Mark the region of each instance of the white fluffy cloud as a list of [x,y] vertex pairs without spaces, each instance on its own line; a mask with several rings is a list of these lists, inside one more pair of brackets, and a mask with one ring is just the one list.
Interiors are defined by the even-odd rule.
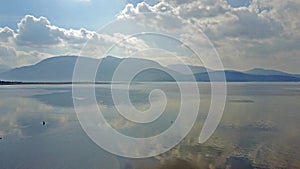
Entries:
[[[102,34],[82,28],[77,30],[73,29],[65,29],[54,25],[45,17],[41,17],[37,18],[27,14],[18,24],[18,29],[14,31],[8,27],[0,28],[0,43],[1,47],[0,50],[1,64],[6,64],[12,66],[18,66],[26,64],[34,63],[44,58],[56,55],[75,54],[80,54],[82,49],[87,42],[91,42],[89,46],[90,50],[85,50],[82,54],[99,58],[97,50],[101,50],[106,51],[110,47],[125,37],[126,36],[118,33],[112,34]],[[118,47],[123,49],[123,51],[133,52],[140,49],[148,47],[142,40],[135,38],[130,38],[118,46]]]
[[154,5],[155,6],[150,6],[149,4],[145,2],[141,2],[136,5],[136,7],[132,4],[127,4],[123,10],[120,13],[118,17],[119,18],[128,18],[133,17],[138,14],[143,13],[160,12],[172,12],[174,8],[168,3],[166,2],[160,2]]
[[218,24],[214,25],[209,25],[203,30],[212,38],[216,37],[219,38],[231,37],[238,38],[261,39],[277,36],[282,32],[282,27],[279,23],[272,19],[266,17],[261,14],[253,13],[246,9],[239,9],[241,10],[234,11],[227,17],[231,19],[228,19],[226,22],[222,22]]
[[[300,32],[300,1],[296,0],[258,0],[244,1],[237,5],[233,5],[227,2],[236,3],[239,1],[231,0],[149,0],[154,3],[146,3],[150,1],[146,0],[135,6],[131,4],[127,4],[117,17],[122,20],[128,18],[134,18],[136,22],[144,24],[157,30],[168,30],[165,32],[180,32],[182,37],[188,41],[199,40],[203,37],[195,37],[193,32],[184,25],[187,21],[202,30],[212,41],[221,55],[221,57],[226,68],[240,69],[248,69],[254,67],[263,67],[279,69],[296,72],[300,73],[298,66],[300,62],[300,50],[299,46]],[[121,39],[127,37],[121,33],[102,34],[82,28],[77,30],[62,28],[52,24],[46,17],[41,17],[37,18],[33,16],[27,15],[19,22],[17,30],[13,30],[7,27],[0,28],[0,44],[2,48],[0,55],[2,63],[13,63],[13,61],[5,61],[9,58],[15,58],[16,65],[20,65],[36,61],[43,58],[55,55],[70,54],[76,54],[80,53],[81,49],[88,40],[96,45],[90,45],[89,50],[85,50],[84,55],[97,56],[97,50],[106,50]],[[118,49],[113,53],[126,55],[143,49],[147,49],[149,44],[137,37],[133,37],[117,45]],[[161,13],[170,14],[179,18],[179,20],[174,20],[170,17],[160,17],[150,23],[144,23],[142,15],[146,18],[148,13]],[[126,29],[126,27],[121,27],[118,29]],[[165,25],[159,25],[162,21]]]
[[[116,42],[123,36],[119,34],[110,35],[106,34],[99,34],[96,32],[87,30],[83,28],[79,29],[80,30],[68,29],[60,28],[54,25],[52,25],[48,19],[44,17],[37,18],[30,15],[26,15],[21,21],[18,25],[18,29],[16,35],[15,42],[20,45],[29,46],[46,46],[57,45],[55,46],[70,44],[68,45],[74,46],[79,44],[81,45],[85,43],[90,40],[94,40],[94,44],[98,40],[101,45],[105,45],[107,43],[111,43]],[[138,46],[142,42],[136,43],[130,40],[130,42],[135,43],[131,45],[132,47],[136,45]]]
[[60,38],[64,32],[60,31],[57,27],[52,26],[48,19],[44,17],[36,18],[35,17],[30,15],[26,15],[21,21],[18,25],[16,40],[17,43],[23,45],[51,45],[60,43],[61,39]]
[[11,29],[7,27],[1,28],[0,26],[0,41],[3,42],[7,42],[12,38],[15,36],[14,33],[15,32]]
[[[167,1],[163,1],[153,6],[151,6],[144,2],[140,3],[135,7],[131,4],[127,5],[124,10],[120,13],[119,18],[129,17],[133,17],[137,14],[152,12],[170,13],[178,16],[195,24],[213,38],[214,37],[221,36],[221,38],[228,37],[243,37],[260,39],[279,34],[282,30],[282,25],[273,18],[268,16],[267,11],[270,7],[262,5],[262,3],[257,1],[253,1],[253,4],[248,7],[232,8],[225,0],[213,0],[191,1],[172,0],[168,3]],[[172,24],[171,20],[169,24]]]
[[[267,0],[256,0],[248,1],[243,4],[239,4],[235,5],[231,4],[226,0],[160,0],[162,1],[152,7],[144,2],[135,7],[131,5],[127,5],[125,9],[120,13],[119,18],[134,17],[138,14],[143,15],[143,12],[164,13],[176,15],[184,21],[190,22],[195,25],[205,33],[212,41],[221,55],[223,62],[227,68],[240,69],[249,69],[253,67],[262,67],[278,69],[300,73],[299,69],[295,62],[299,64],[300,60],[299,54],[300,54],[299,42],[300,36],[300,23],[299,19],[300,1],[294,0],[289,0],[285,1],[275,0],[271,1]],[[195,38],[192,32],[185,30],[184,36],[191,39]],[[165,24],[170,25],[169,29],[174,26],[174,22],[166,19]],[[151,25],[158,28],[161,25]],[[159,9],[164,6],[164,11]],[[143,17],[136,17],[137,20]],[[238,3],[233,1],[231,3]]]

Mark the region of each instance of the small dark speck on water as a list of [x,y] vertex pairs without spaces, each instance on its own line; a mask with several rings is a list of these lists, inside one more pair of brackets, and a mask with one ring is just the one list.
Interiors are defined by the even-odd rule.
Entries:
[[171,121],[171,125],[173,122],[174,121]]
[[3,137],[0,137],[0,141],[2,138]]
[[44,121],[42,121],[42,125],[45,125],[47,123]]

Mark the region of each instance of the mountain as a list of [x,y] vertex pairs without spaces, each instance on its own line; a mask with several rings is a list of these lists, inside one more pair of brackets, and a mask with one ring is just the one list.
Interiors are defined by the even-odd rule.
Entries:
[[243,72],[248,74],[263,75],[288,75],[288,73],[283,72],[275,70],[264,69],[260,68],[256,68]]
[[300,75],[294,74],[292,74],[276,70],[265,69],[259,68],[255,68],[250,70],[244,72],[244,73],[258,75],[273,75],[288,76],[293,76],[299,78],[300,78]]
[[[124,67],[124,70],[118,72],[119,75],[117,81],[128,81],[128,77],[130,74],[134,74],[138,71],[135,70],[142,70],[142,71],[135,76],[133,80],[134,81],[141,81],[146,82],[153,81],[151,82],[168,81],[174,81],[174,79],[167,73],[175,73],[167,68],[162,66],[158,63],[151,60],[144,59],[130,58],[120,58],[109,56],[107,57],[102,59],[101,63],[98,70],[97,77],[97,81],[111,81],[114,73],[117,69],[117,68]],[[146,67],[148,67],[152,69],[143,70]],[[176,73],[177,74],[179,75],[179,73]]]
[[10,81],[16,81],[31,82],[40,81],[44,82],[57,81],[70,81],[72,78],[73,71],[77,58],[77,56],[66,56],[62,57],[58,56],[59,57],[54,57],[43,60],[40,62],[34,65],[26,66],[18,68],[15,68],[8,71],[0,74],[0,78],[1,80]]
[[0,65],[0,73],[6,72],[7,71],[11,69],[12,68],[6,65]]
[[183,74],[191,74],[189,73],[195,74],[200,73],[204,73],[208,71],[212,71],[211,70],[201,66],[184,65],[182,64],[170,64],[172,65],[168,65],[167,67],[172,70],[179,72]]
[[[33,65],[11,69],[0,74],[0,81],[41,82],[71,82],[72,80],[75,64],[78,58],[89,66],[82,70],[88,70],[91,66],[88,65],[96,65],[100,64],[97,70],[96,81],[112,81],[112,78],[115,72],[123,66],[124,69],[119,71],[119,77],[116,81],[128,81],[128,76],[132,74],[135,77],[131,80],[138,82],[172,82],[176,80],[179,81],[191,81],[193,76],[198,81],[202,81],[206,82],[210,81],[208,74],[208,72],[216,78],[215,81],[220,81],[221,79],[222,71],[215,71],[199,66],[188,66],[194,74],[188,74],[184,65],[171,65],[165,67],[154,61],[145,59],[131,58],[119,58],[110,56],[100,59],[94,59],[85,57],[73,56],[58,56],[43,60]],[[246,72],[242,72],[231,70],[224,70],[228,82],[300,82],[300,76],[277,71],[261,69],[253,69]],[[79,80],[85,81],[84,77],[86,76],[83,71],[82,76],[84,78]],[[142,70],[142,71],[135,75],[136,70]],[[150,68],[143,70],[145,67]]]
[[[17,68],[11,70],[0,74],[0,79],[3,81],[11,81],[34,82],[71,82],[72,80],[75,64],[79,56],[58,56],[43,60],[40,62],[34,65]],[[152,69],[144,70],[135,76],[134,81],[175,81],[167,72],[174,72],[162,66],[156,62],[150,60],[142,59],[129,58],[123,59],[115,57],[109,56],[102,59],[93,59],[85,57],[80,57],[80,60],[88,64],[89,65],[101,63],[98,68],[96,77],[96,81],[111,81],[114,73],[117,67],[126,59],[126,71],[119,72],[125,74],[119,77],[127,77],[127,74],[135,71],[135,68],[142,68],[146,66],[154,68]],[[121,81],[128,79],[117,79]]]
[[[229,82],[300,82],[300,78],[292,76],[282,75],[261,75],[249,74],[232,70],[225,70],[224,72],[226,77],[226,81]],[[198,73],[200,74],[195,74],[196,80],[199,81],[210,81],[209,78],[208,73]],[[210,73],[210,75],[215,77],[214,81],[222,81],[222,71],[214,71]]]

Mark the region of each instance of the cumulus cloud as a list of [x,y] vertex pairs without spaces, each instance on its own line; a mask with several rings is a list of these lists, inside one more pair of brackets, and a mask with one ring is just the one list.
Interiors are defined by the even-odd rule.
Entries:
[[12,65],[12,61],[13,63],[17,57],[17,53],[15,49],[9,46],[0,45],[0,61],[2,65],[6,65],[8,66]]
[[[179,32],[181,37],[188,41],[195,42],[204,37],[196,37],[192,29],[188,28],[186,23],[191,23],[196,27],[202,30],[212,41],[220,53],[224,63],[228,68],[241,69],[246,69],[254,66],[258,63],[263,63],[258,66],[269,66],[268,60],[272,60],[272,62],[286,60],[287,64],[273,63],[274,67],[281,65],[286,65],[279,68],[286,70],[297,70],[295,63],[300,62],[299,56],[300,50],[299,46],[300,32],[300,1],[294,0],[245,0],[241,1],[231,0],[146,0],[135,5],[127,4],[117,17],[121,20],[130,19],[137,23],[143,24],[147,27],[155,28],[159,32]],[[18,25],[18,29],[14,31],[8,27],[0,28],[0,45],[14,49],[18,58],[21,56],[24,64],[31,54],[30,51],[34,51],[44,54],[27,60],[34,60],[34,58],[41,58],[61,54],[75,54],[79,53],[86,42],[90,42],[94,44],[87,47],[91,50],[85,50],[83,54],[91,56],[97,56],[97,50],[105,51],[112,45],[128,36],[118,33],[105,34],[85,29],[65,29],[52,24],[46,17],[41,17],[37,18],[33,16],[27,15],[22,19]],[[132,37],[118,44],[111,52],[121,55],[125,55],[149,48],[149,43],[137,37]],[[146,23],[144,21],[149,13],[160,14],[170,14],[176,17],[176,19],[164,16],[158,17]],[[119,29],[135,29],[129,26],[124,26]],[[2,49],[3,54],[8,52]]]
[[239,9],[241,10],[234,11],[227,17],[231,19],[229,19],[225,22],[222,22],[218,24],[214,25],[209,25],[203,30],[212,38],[216,37],[217,38],[232,37],[256,39],[260,39],[272,37],[277,36],[282,33],[282,27],[279,23],[272,19],[259,14],[253,13],[246,9]]
[[224,1],[206,0],[202,0],[204,1],[193,1],[189,3],[184,3],[180,5],[175,9],[176,11],[175,13],[186,19],[197,18],[197,19],[201,18],[214,17],[219,15],[223,15],[225,13],[230,10],[229,7],[229,5]]
[[15,34],[13,30],[7,27],[1,28],[0,26],[0,41],[3,42],[7,42],[12,38],[16,35]]
[[135,15],[143,13],[160,12],[170,12],[174,9],[173,8],[169,3],[165,2],[160,2],[154,5],[155,6],[150,6],[149,4],[144,1],[145,2],[138,3],[136,6],[136,7],[132,4],[127,4],[123,10],[122,10],[118,16],[118,18],[122,19],[123,18],[134,18]]
[[[16,66],[32,63],[50,56],[70,54],[83,54],[87,56],[100,57],[97,50],[105,51],[121,40],[128,36],[117,33],[112,34],[106,33],[99,33],[82,28],[80,29],[65,29],[52,24],[47,18],[42,16],[38,18],[27,14],[18,24],[18,29],[15,31],[7,27],[1,28],[0,26],[0,44],[1,46],[0,51],[1,63]],[[122,48],[122,52],[133,52],[147,47],[147,44],[143,40],[132,37],[117,45],[120,55]],[[88,41],[90,50],[86,49],[82,52],[81,50]],[[15,65],[11,64],[15,62]]]
[[49,45],[58,44],[60,41],[59,35],[61,32],[55,27],[51,26],[51,24],[48,19],[44,17],[36,18],[35,17],[30,15],[26,15],[21,21],[18,25],[18,29],[16,38],[16,42],[22,45]]
[[[119,18],[134,18],[139,22],[143,17],[135,17],[137,14],[142,15],[150,12],[155,13],[162,13],[175,15],[182,20],[181,24],[188,22],[193,24],[203,31],[212,41],[221,55],[226,67],[237,69],[246,69],[258,66],[265,67],[271,67],[268,63],[271,59],[273,68],[279,68],[287,71],[291,70],[294,71],[298,68],[294,65],[295,60],[300,64],[300,57],[296,57],[300,52],[299,44],[300,34],[300,23],[299,18],[300,2],[293,0],[282,1],[278,0],[271,1],[267,0],[246,0],[242,1],[228,0],[161,0],[161,2],[151,6],[144,2],[140,4],[136,5],[136,7],[129,5],[120,13]],[[186,28],[182,32],[182,37],[186,37],[187,40],[198,39]],[[170,29],[175,27],[173,20],[165,20],[166,26],[163,28]],[[161,27],[154,22],[150,24],[154,27]],[[281,64],[284,60],[289,64]],[[285,65],[293,65],[291,68]],[[164,10],[160,10],[162,5]],[[148,10],[140,10],[146,8]]]
[[135,7],[131,4],[127,5],[124,10],[120,13],[119,18],[133,17],[137,14],[152,12],[157,13],[170,13],[178,16],[184,20],[187,20],[193,23],[206,32],[209,36],[213,37],[222,36],[221,38],[226,37],[236,37],[259,38],[265,38],[279,34],[282,30],[281,24],[266,14],[270,8],[261,2],[255,1],[249,7],[233,8],[225,0],[213,0],[191,1],[172,0],[170,3],[163,1],[153,6],[151,6],[144,2],[140,3]]
[[138,3],[136,7],[132,4],[127,4],[124,9],[123,9],[118,17],[121,18],[128,18],[140,13],[153,12],[151,6],[146,3],[147,2],[141,2],[143,3]]
[[[60,47],[69,48],[69,50],[75,49],[79,50],[84,47],[84,44],[88,42],[91,44],[99,46],[107,49],[112,45],[117,42],[126,37],[127,36],[117,33],[113,34],[105,33],[99,33],[82,28],[77,30],[73,29],[67,29],[61,28],[51,24],[47,18],[43,17],[36,18],[36,17],[30,15],[26,15],[21,21],[18,25],[18,29],[15,34],[15,42],[19,45],[35,47]],[[124,42],[126,42],[125,46],[130,49],[139,48],[145,47],[146,45],[143,41],[136,38],[131,38]]]
[[52,25],[48,19],[44,17],[41,17],[37,18],[33,16],[29,15],[26,15],[21,21],[18,25],[18,29],[16,33],[16,42],[20,45],[32,46],[55,45],[59,45],[65,43],[69,43],[74,44],[83,43],[97,35],[96,32],[89,31],[85,29],[76,30],[70,29],[69,30]]

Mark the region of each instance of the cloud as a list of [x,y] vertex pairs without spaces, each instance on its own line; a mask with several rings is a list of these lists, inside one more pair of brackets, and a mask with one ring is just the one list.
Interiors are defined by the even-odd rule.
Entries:
[[227,0],[228,4],[230,4],[230,6],[237,8],[239,7],[248,6],[250,5],[252,0]]
[[[187,20],[195,24],[205,31],[212,38],[221,36],[220,38],[228,37],[232,37],[261,38],[265,38],[277,35],[283,30],[281,24],[274,19],[265,14],[270,7],[263,6],[262,4],[255,1],[249,7],[233,8],[225,1],[221,0],[217,0],[187,1],[174,0],[169,2],[178,5],[174,7],[165,1],[163,1],[153,6],[151,6],[144,2],[140,3],[135,7],[129,3],[121,13],[120,12],[119,18],[133,17],[138,14],[149,13],[147,12],[160,13],[167,13],[177,15],[184,20]],[[172,22],[168,23],[172,25]]]
[[[147,16],[148,12],[155,13],[162,13],[175,15],[182,20],[181,24],[188,22],[193,24],[203,31],[211,40],[221,54],[221,57],[227,68],[238,69],[246,69],[258,66],[265,67],[271,67],[267,60],[272,60],[272,67],[282,69],[286,71],[291,71],[300,70],[294,65],[295,60],[299,62],[298,56],[300,52],[299,44],[297,39],[300,39],[300,23],[299,18],[300,2],[295,0],[282,1],[278,0],[271,1],[267,0],[244,0],[243,3],[233,0],[201,0],[164,0],[154,5],[149,5],[144,2],[135,6],[128,6],[120,13],[119,18],[134,18],[138,22],[143,22],[143,17],[137,17],[137,14]],[[162,22],[151,22],[151,27],[158,27],[161,29],[171,30],[172,29],[177,30],[181,29],[181,36],[190,41],[198,38],[185,26],[183,31],[181,26],[176,26],[172,20],[167,19],[162,21],[165,23],[164,27],[158,24]],[[160,10],[160,6],[164,6],[164,10]],[[146,6],[148,10],[140,10],[145,8]],[[282,62],[288,62],[283,65]]]
[[118,17],[121,18],[125,18],[125,17],[127,18],[140,13],[147,12],[152,12],[151,6],[146,3],[147,2],[141,2],[143,3],[138,3],[136,7],[132,4],[131,3],[126,5],[124,9],[123,9]]
[[89,31],[83,28],[78,30],[70,29],[69,30],[52,25],[48,19],[44,17],[37,18],[30,15],[26,15],[21,21],[18,25],[18,29],[16,33],[16,41],[19,45],[30,46],[42,46],[57,45],[61,45],[66,43],[75,44],[80,44],[84,43],[88,40],[93,38],[96,36],[96,32]]
[[10,46],[0,45],[0,64],[5,65],[12,67],[24,65],[34,64],[42,59],[53,56],[53,55],[32,49],[28,51],[20,50],[18,50],[14,47]]
[[36,17],[30,15],[26,15],[21,21],[18,25],[17,35],[16,38],[16,42],[21,45],[52,45],[57,44],[61,42],[60,36],[62,36],[63,32],[56,27],[51,25],[50,21],[46,18],[45,17],[35,18]]
[[1,58],[14,57],[16,56],[16,52],[14,48],[6,46],[0,46],[0,56]]
[[176,11],[175,13],[182,17],[183,18],[187,19],[196,18],[201,18],[214,17],[220,15],[222,15],[228,11],[229,11],[229,7],[227,3],[224,1],[204,0],[202,1],[193,1],[189,3],[184,3],[180,5],[175,9]]
[[[155,30],[163,32],[181,33],[179,36],[190,42],[201,41],[201,37],[196,37],[194,32],[187,26],[187,22],[202,30],[211,40],[221,54],[221,56],[227,68],[242,69],[253,67],[261,61],[260,66],[269,66],[266,61],[271,60],[273,65],[285,70],[296,70],[295,61],[299,61],[298,56],[300,52],[299,44],[300,34],[300,21],[299,19],[300,1],[294,0],[250,0],[237,1],[233,0],[147,0],[133,5],[128,3],[117,17],[121,20],[131,19],[138,23],[147,25]],[[65,29],[53,24],[45,17],[35,17],[27,14],[20,22],[17,30],[13,30],[7,27],[0,28],[0,45],[14,49],[18,59],[17,63],[21,65],[34,60],[54,55],[71,54],[78,54],[86,42],[94,43],[82,53],[91,56],[97,56],[97,50],[104,51],[127,36],[119,33],[106,34],[88,30],[83,28],[79,29]],[[144,40],[137,37],[132,37],[117,45],[111,52],[117,55],[125,55],[149,48],[149,43]],[[142,21],[151,13],[158,13],[171,14],[177,18],[161,16],[146,23]],[[129,26],[121,26],[117,29],[134,29]],[[5,63],[5,59],[9,57],[3,57],[1,62]],[[38,56],[31,51],[43,54]],[[279,63],[284,61],[286,60],[286,64]],[[5,50],[2,50],[4,56]],[[278,65],[274,62],[278,61]]]
[[226,22],[222,22],[218,24],[214,25],[209,25],[203,30],[212,38],[219,38],[230,37],[239,38],[260,39],[267,38],[277,36],[282,33],[282,26],[277,22],[271,18],[268,18],[264,16],[259,14],[253,13],[246,9],[241,9],[237,11],[232,11],[232,13],[227,17],[230,18]]
[[8,65],[8,66],[12,65],[12,61],[13,63],[17,58],[17,53],[15,49],[9,46],[0,45],[0,63],[4,65]]
[[[99,58],[99,51],[104,52],[121,40],[127,38],[123,42],[116,45],[113,49],[114,54],[124,55],[132,53],[147,47],[147,44],[143,40],[133,37],[129,38],[125,35],[118,33],[109,34],[107,33],[99,33],[82,28],[80,29],[65,29],[52,24],[47,18],[42,16],[38,18],[27,14],[18,24],[18,29],[15,31],[7,27],[0,27],[0,64],[3,64],[11,66],[20,66],[35,63],[42,59],[57,55],[82,55]],[[83,52],[82,49],[88,41],[88,46]]]
[[[70,50],[74,49],[78,50],[85,46],[83,45],[90,41],[90,44],[94,42],[94,45],[99,45],[104,48],[108,49],[110,47],[107,45],[112,45],[120,40],[126,36],[118,33],[114,34],[105,34],[107,33],[102,34],[82,28],[77,30],[73,29],[67,29],[61,28],[51,24],[47,18],[43,17],[36,18],[36,17],[30,15],[26,15],[21,21],[18,25],[18,29],[16,33],[15,41],[18,45],[22,46],[41,47],[60,47],[69,48]],[[146,46],[147,45],[140,40],[132,38],[126,41],[126,43],[128,48],[134,48]]]
[[149,13],[153,12],[155,13],[164,12],[169,12],[173,10],[173,8],[169,3],[165,2],[154,3],[156,4],[152,6],[147,3],[148,2],[143,1],[143,2],[137,4],[136,7],[132,4],[127,4],[123,10],[122,10],[118,16],[118,18],[122,19],[123,18],[131,18],[138,14],[145,13]]
[[3,42],[7,42],[12,39],[15,35],[14,31],[11,29],[7,27],[1,28],[0,26],[0,41]]
[[138,38],[134,37],[128,37],[128,35],[124,35],[119,33],[115,33],[111,35],[109,34],[96,34],[87,44],[81,52],[81,55],[89,56],[97,58],[101,57],[100,54],[108,53],[106,54],[108,55],[123,56],[127,56],[138,51],[148,48],[148,45],[142,40]]

